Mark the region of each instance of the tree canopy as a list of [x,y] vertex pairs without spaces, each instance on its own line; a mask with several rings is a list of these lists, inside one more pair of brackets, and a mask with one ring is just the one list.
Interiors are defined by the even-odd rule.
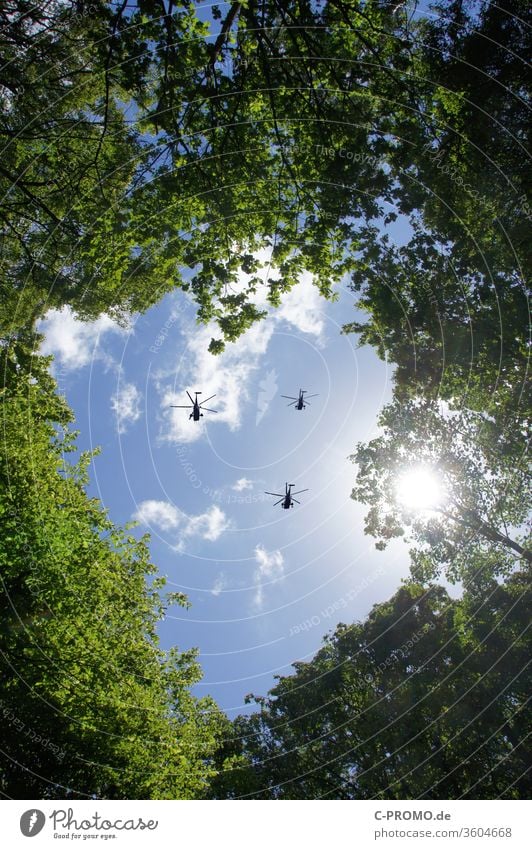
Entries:
[[[435,402],[418,400],[405,403],[396,402],[384,408],[380,418],[383,434],[367,444],[360,444],[352,459],[358,464],[357,481],[351,497],[371,506],[366,518],[366,532],[378,538],[377,547],[384,548],[391,538],[403,535],[407,526],[418,545],[412,552],[416,574],[425,580],[433,578],[443,570],[452,581],[463,577],[476,550],[495,549],[500,568],[510,569],[516,557],[532,561],[532,552],[518,532],[513,536],[513,530],[523,526],[528,515],[530,502],[530,481],[526,454],[516,458],[513,439],[506,444],[498,428],[489,417],[466,409],[443,416]],[[414,509],[407,503],[402,503],[398,488],[401,477],[422,468],[433,477],[439,492],[434,503]]]
[[[425,11],[392,0],[251,0],[212,7],[210,20],[189,0],[27,2],[0,2],[0,390],[2,402],[0,489],[2,793],[17,797],[186,798],[519,798],[526,795],[524,633],[531,548],[524,531],[529,495],[525,451],[529,436],[529,308],[525,279],[530,213],[526,141],[530,4],[522,0],[435,2]],[[81,320],[106,314],[124,323],[176,289],[196,304],[198,320],[213,327],[210,350],[216,354],[274,308],[307,271],[325,299],[347,286],[360,312],[343,326],[394,364],[394,397],[381,413],[379,433],[352,456],[358,467],[353,497],[369,507],[365,528],[381,549],[397,535],[409,538],[412,578],[362,622],[339,626],[309,663],[297,662],[294,674],[281,678],[267,697],[255,697],[256,712],[230,723],[211,699],[196,699],[190,690],[202,674],[193,649],[161,651],[156,630],[169,604],[187,605],[184,595],[163,593],[164,579],[150,560],[148,545],[117,526],[87,490],[90,456],[68,461],[76,449],[71,413],[49,373],[50,360],[36,353],[35,323],[50,309],[68,305]],[[441,493],[430,509],[411,509],[398,497],[398,481],[413,466],[438,477]],[[465,584],[458,601],[433,581],[439,576]],[[258,255],[267,256],[265,283]]]
[[295,663],[292,675],[281,676],[267,697],[250,697],[259,710],[234,722],[234,740],[226,742],[225,753],[244,754],[247,764],[221,774],[213,785],[215,798],[312,799],[353,799],[524,798],[530,789],[526,760],[528,662],[526,650],[527,606],[530,602],[529,570],[516,572],[502,585],[480,569],[460,600],[452,600],[441,586],[406,583],[389,601],[375,606],[365,621],[337,627],[310,661]]
[[146,538],[139,541],[111,521],[97,499],[86,496],[88,455],[71,464],[67,457],[75,448],[75,434],[67,429],[72,416],[48,371],[49,359],[36,355],[29,340],[0,348],[0,366],[2,378],[1,524],[0,543],[1,587],[0,661],[2,673],[0,790],[13,798],[195,798],[204,795],[214,768],[212,757],[228,722],[210,698],[196,699],[189,690],[202,676],[193,650],[163,652],[158,645],[157,626],[170,604],[187,605],[186,597],[179,593],[161,594],[165,581],[150,561]]
[[[134,7],[95,2],[85,14],[84,4],[38,5],[12,0],[5,14],[6,81],[3,88],[4,112],[0,133],[4,138],[4,257],[13,328],[47,307],[68,302],[81,316],[144,310],[172,288],[181,288],[196,300],[199,320],[217,322],[222,335],[211,346],[216,351],[265,313],[256,305],[256,250],[267,245],[273,251],[267,298],[275,306],[305,268],[327,297],[336,283],[353,272],[360,252],[373,259],[380,241],[371,220],[392,220],[399,212],[420,217],[424,227],[444,243],[452,242],[459,261],[476,272],[519,276],[525,248],[523,59],[526,52],[526,2],[436,7],[436,16],[409,16],[400,5],[377,1],[232,3],[223,21],[216,10],[211,28],[188,1],[177,6],[170,0],[142,0]],[[250,282],[242,287],[240,269],[252,273]],[[475,186],[474,196],[462,186]]]

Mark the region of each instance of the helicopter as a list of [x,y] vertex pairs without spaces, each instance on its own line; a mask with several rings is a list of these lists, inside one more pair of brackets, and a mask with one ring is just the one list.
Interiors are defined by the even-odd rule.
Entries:
[[[290,396],[286,396],[282,395],[283,398],[290,399],[290,404],[286,406],[293,406],[297,410],[301,410],[306,408],[307,404],[310,406],[307,399],[304,398],[304,395],[309,391],[300,389],[299,392],[299,397],[297,398]],[[316,393],[308,396],[309,398],[318,397]]]
[[193,399],[187,389],[187,394],[191,402],[191,405],[169,405],[174,408],[187,409],[192,405],[192,413],[190,413],[189,418],[199,422],[200,417],[203,417],[202,408],[210,412],[217,413],[218,411],[204,407],[203,405],[216,396],[214,394],[200,404],[197,396],[203,393],[196,391],[195,394],[195,399]]
[[282,502],[282,509],[288,509],[294,506],[294,502],[300,504],[300,502],[296,499],[293,496],[309,490],[305,489],[292,493],[291,490],[295,484],[291,484],[285,483],[285,493],[284,495],[277,493],[269,492],[265,492],[265,494],[279,497],[279,501],[275,502],[273,506],[276,506]]

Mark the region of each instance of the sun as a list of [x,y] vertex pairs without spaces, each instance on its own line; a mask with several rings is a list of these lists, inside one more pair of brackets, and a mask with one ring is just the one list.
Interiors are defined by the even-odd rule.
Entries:
[[415,467],[407,470],[400,476],[396,486],[396,493],[398,502],[405,507],[416,511],[431,510],[443,500],[443,490],[441,482],[431,469],[424,467]]

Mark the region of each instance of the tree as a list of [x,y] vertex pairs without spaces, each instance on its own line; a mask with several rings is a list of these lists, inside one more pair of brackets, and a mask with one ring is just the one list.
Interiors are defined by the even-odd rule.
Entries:
[[[10,319],[15,330],[48,307],[69,303],[81,317],[146,309],[170,289],[182,288],[197,302],[199,320],[217,322],[221,334],[211,345],[216,352],[266,313],[255,296],[261,283],[254,254],[261,248],[271,248],[271,266],[265,290],[269,306],[275,306],[306,269],[325,297],[352,271],[359,250],[375,251],[376,232],[367,222],[391,220],[396,211],[416,213],[441,242],[454,244],[462,259],[475,266],[495,253],[505,275],[511,273],[523,252],[523,109],[519,76],[526,47],[526,3],[513,0],[496,7],[459,4],[437,20],[421,16],[412,21],[397,4],[370,1],[232,3],[215,32],[188,1],[177,6],[170,0],[140,0],[137,7],[96,2],[86,16],[80,4],[38,5],[12,0],[4,17],[6,62],[4,134],[6,165],[1,177],[8,200],[4,224],[4,264]],[[474,89],[481,80],[494,119],[486,118]],[[459,179],[476,186],[484,173],[480,200],[460,190]],[[440,173],[449,158],[460,170],[456,177]],[[507,160],[512,189],[499,173]],[[474,62],[478,70],[473,84],[469,70]],[[252,277],[243,285],[242,269]],[[497,38],[498,51],[487,49]]]
[[0,92],[2,156],[0,191],[2,197],[0,270],[2,278],[2,307],[0,321],[3,333],[29,326],[49,308],[70,304],[81,317],[93,318],[105,311],[120,318],[131,311],[148,307],[161,295],[150,275],[150,267],[133,226],[134,209],[127,199],[143,157],[138,134],[131,130],[119,100],[124,91],[110,76],[119,18],[105,3],[93,3],[89,14],[80,3],[52,4],[10,0],[0,11],[2,26],[1,44],[5,61]]
[[375,606],[364,622],[338,626],[311,661],[294,663],[294,674],[281,677],[266,698],[254,697],[259,712],[235,720],[233,738],[226,750],[243,753],[248,763],[214,781],[216,798],[337,799],[526,798],[529,791],[524,744],[526,738],[527,656],[524,641],[529,584],[526,572],[516,572],[502,585],[483,575],[468,587],[463,600],[452,600],[442,587],[405,583],[389,601]]
[[[529,186],[526,171],[526,118],[527,76],[525,64],[530,45],[530,6],[522,0],[504,0],[500,3],[435,3],[433,14],[420,20],[416,32],[420,45],[413,58],[412,71],[423,80],[423,121],[417,121],[415,116],[402,116],[404,133],[398,133],[394,165],[403,167],[398,199],[402,209],[419,209],[426,226],[444,241],[451,241],[459,251],[484,273],[492,266],[497,272],[515,273],[528,255],[526,232],[530,209],[525,200]],[[424,196],[420,204],[419,180]],[[413,161],[411,155],[413,140],[415,144]],[[495,266],[490,261],[495,255],[497,259]]]
[[[326,296],[350,267],[349,247],[359,230],[354,219],[380,214],[379,196],[391,182],[382,168],[376,171],[368,156],[367,126],[373,129],[378,109],[364,87],[372,75],[364,67],[356,86],[358,136],[342,117],[354,83],[350,73],[337,75],[332,59],[319,68],[315,60],[340,46],[346,30],[344,7],[321,13],[310,5],[273,4],[259,12],[252,3],[233,6],[214,45],[209,42],[208,28],[188,2],[179,7],[149,0],[131,12],[125,3],[114,9],[97,3],[90,16],[75,17],[72,30],[72,6],[37,8],[23,25],[6,18],[10,77],[22,76],[15,101],[10,93],[4,130],[11,165],[4,175],[5,191],[13,196],[5,221],[5,268],[11,272],[5,292],[13,297],[6,314],[15,329],[51,306],[69,303],[81,317],[146,309],[166,291],[177,287],[189,292],[197,303],[199,320],[218,322],[222,335],[211,348],[220,351],[224,338],[233,340],[264,313],[254,297],[260,283],[254,253],[265,245],[272,249],[272,270],[266,289],[269,303],[275,306],[306,269]],[[394,20],[375,4],[365,40],[353,35],[349,49],[372,53]],[[335,146],[365,148],[358,165],[322,154],[327,124],[337,127]],[[35,96],[31,95],[27,71],[36,51],[43,70]],[[283,62],[288,46],[308,57],[305,71]],[[244,33],[258,25],[257,67],[251,61],[253,50]],[[313,36],[294,22],[299,14],[318,25]],[[310,97],[294,100],[293,92],[308,84]],[[124,106],[137,117],[135,127],[129,127]],[[242,287],[240,270],[253,274],[249,284]],[[324,93],[340,86],[326,106]],[[12,8],[26,12],[26,4],[13,0]],[[308,122],[308,107],[318,120]]]
[[3,518],[0,539],[1,612],[0,647],[2,686],[0,709],[2,715],[0,787],[5,795],[16,798],[194,798],[204,795],[214,768],[213,756],[227,721],[210,698],[196,699],[189,690],[202,677],[194,650],[162,652],[158,644],[156,627],[170,604],[187,605],[182,593],[161,594],[165,581],[150,562],[146,537],[139,541],[112,523],[97,500],[86,495],[88,456],[82,455],[77,463],[70,465],[66,456],[75,449],[75,435],[67,430],[72,416],[48,372],[49,360],[33,353],[34,338],[0,348],[3,403],[0,512]]
[[[230,6],[215,42],[208,45],[204,70],[190,77],[186,108],[176,95],[178,78],[172,68],[171,41],[165,51],[165,73],[155,77],[153,100],[157,107],[147,119],[166,132],[168,150],[176,166],[215,204],[226,234],[218,232],[211,213],[207,227],[209,248],[222,254],[225,245],[246,244],[250,253],[261,241],[274,242],[275,292],[296,282],[300,264],[316,275],[322,287],[355,269],[355,282],[360,276],[356,256],[361,251],[370,268],[378,250],[378,231],[367,224],[378,217],[386,225],[400,212],[414,217],[433,240],[453,250],[452,261],[456,273],[480,278],[479,307],[473,298],[472,319],[483,321],[491,275],[496,276],[489,321],[496,323],[495,300],[510,287],[510,310],[525,308],[521,267],[526,258],[526,171],[523,142],[526,131],[523,78],[528,36],[526,21],[529,11],[525,0],[509,0],[498,5],[465,3],[436,7],[437,15],[411,17],[394,3],[332,1],[324,3],[235,3]],[[229,256],[214,264],[214,275],[227,278]],[[189,127],[191,139],[170,141],[185,126]],[[337,261],[331,263],[329,245],[338,246]],[[212,285],[213,268],[209,266],[204,292]],[[396,209],[384,217],[387,202]],[[383,282],[394,287],[391,274]]]
[[507,436],[513,431],[517,437],[527,417],[529,394],[527,376],[529,361],[527,296],[519,275],[505,275],[492,266],[489,274],[475,271],[461,259],[453,245],[442,246],[418,224],[411,240],[404,246],[394,247],[385,235],[370,256],[366,249],[357,261],[351,286],[360,296],[356,305],[368,316],[366,321],[351,322],[343,332],[358,332],[360,344],[371,344],[381,356],[396,364],[394,379],[395,398],[402,401],[417,395],[435,399],[439,397],[457,408],[464,405],[492,416]]
[[394,394],[401,399],[419,395],[444,398],[456,410],[464,405],[494,417],[507,440],[512,429],[517,443],[531,400],[527,380],[530,353],[528,292],[523,272],[529,258],[526,230],[530,212],[524,148],[526,133],[525,105],[527,81],[523,63],[529,40],[529,5],[518,0],[508,0],[499,4],[435,3],[433,15],[420,17],[412,27],[413,46],[409,71],[415,78],[420,104],[419,111],[405,109],[400,99],[388,118],[394,129],[394,143],[387,146],[386,159],[396,179],[395,211],[408,215],[414,232],[404,245],[394,247],[386,235],[364,240],[354,266],[351,285],[368,320],[349,323],[344,330],[359,333],[361,343],[368,343],[397,365]]
[[[532,562],[532,554],[526,543],[510,535],[525,521],[528,511],[529,482],[525,456],[516,459],[513,440],[507,444],[488,416],[465,409],[443,415],[437,403],[429,400],[417,399],[402,403],[397,401],[384,408],[379,420],[384,433],[367,444],[359,444],[351,459],[359,465],[352,497],[370,506],[364,530],[377,538],[377,547],[383,549],[391,538],[404,535],[406,526],[417,546],[412,552],[414,574],[422,580],[431,579],[443,569],[449,579],[455,580],[462,576],[472,555],[478,550],[496,549],[500,568],[510,569],[516,557]],[[422,498],[414,508],[401,500],[398,487],[403,475],[420,469],[433,476],[440,493],[424,508]],[[419,486],[427,486],[422,479]]]

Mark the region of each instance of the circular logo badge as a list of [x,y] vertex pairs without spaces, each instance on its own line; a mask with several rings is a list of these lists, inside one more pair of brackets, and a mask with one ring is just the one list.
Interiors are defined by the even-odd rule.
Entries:
[[20,828],[23,835],[27,837],[33,837],[40,833],[45,824],[46,818],[44,813],[37,809],[31,809],[22,814],[20,821]]

